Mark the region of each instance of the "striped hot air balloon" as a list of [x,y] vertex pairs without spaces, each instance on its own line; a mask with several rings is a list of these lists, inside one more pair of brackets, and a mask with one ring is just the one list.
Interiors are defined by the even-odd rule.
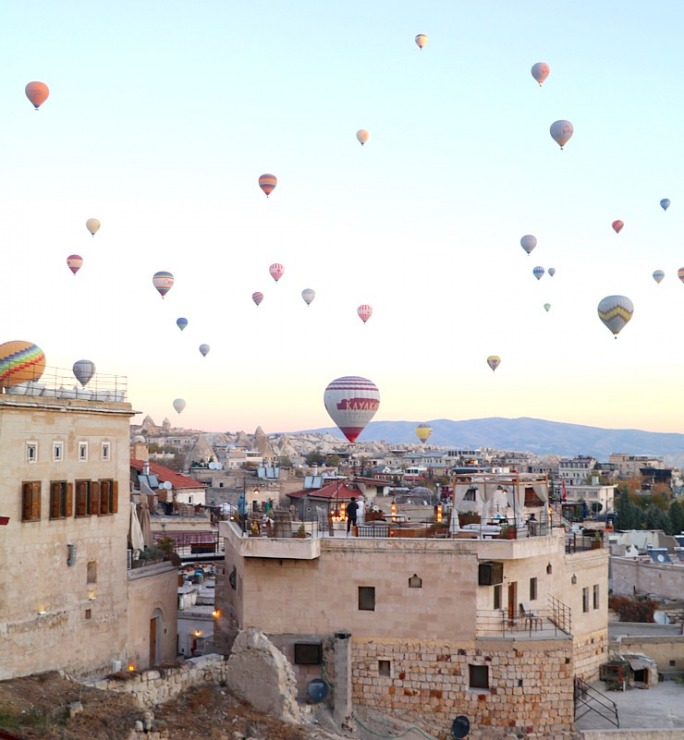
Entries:
[[167,271],[157,271],[153,277],[153,284],[154,286],[160,294],[163,299],[165,296],[172,287],[174,283],[174,278],[173,274]]
[[275,175],[266,173],[260,176],[258,181],[260,187],[267,197],[268,197],[275,188],[277,184],[277,178]]
[[0,386],[7,387],[30,381],[36,381],[41,377],[45,369],[46,362],[44,353],[37,345],[26,341],[17,340],[0,344]]
[[349,442],[354,443],[378,409],[380,401],[379,390],[373,382],[360,376],[344,376],[332,381],[326,388],[324,394],[324,405],[330,416]]
[[370,318],[372,316],[373,310],[372,306],[365,304],[361,304],[357,309],[357,313],[359,317],[363,321],[364,325]]
[[78,271],[79,271],[83,263],[83,258],[79,255],[73,254],[68,256],[66,261],[69,268],[75,276]]
[[597,308],[599,317],[606,327],[617,337],[617,335],[631,319],[633,314],[634,309],[632,301],[625,296],[617,295],[612,295],[604,298],[600,301]]

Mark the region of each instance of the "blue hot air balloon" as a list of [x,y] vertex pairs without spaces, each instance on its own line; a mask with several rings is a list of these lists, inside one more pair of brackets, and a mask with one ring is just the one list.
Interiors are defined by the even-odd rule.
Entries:
[[187,318],[181,317],[177,319],[176,323],[180,330],[182,331],[187,327],[188,323],[188,322]]
[[91,380],[95,373],[95,367],[94,363],[88,360],[80,360],[75,362],[72,369],[74,375],[81,384],[82,386],[86,386],[89,381]]
[[670,200],[666,198],[665,198],[660,201],[660,205],[665,212],[669,207],[670,205]]
[[545,273],[545,269],[541,266],[535,266],[533,269],[533,275],[539,280],[542,278]]

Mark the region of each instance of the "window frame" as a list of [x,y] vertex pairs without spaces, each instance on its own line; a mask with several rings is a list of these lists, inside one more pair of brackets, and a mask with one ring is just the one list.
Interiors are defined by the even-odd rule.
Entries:
[[54,440],[52,446],[52,462],[63,462],[64,458],[64,441]]
[[107,441],[103,441],[101,444],[101,460],[104,462],[111,462],[111,442]]
[[376,603],[376,598],[375,587],[371,586],[358,586],[358,611],[375,611]]
[[101,479],[97,482],[98,494],[98,513],[100,516],[118,514],[118,481],[111,479]]
[[81,440],[78,444],[78,462],[88,462],[88,441]]
[[77,479],[74,483],[74,518],[85,518],[91,516],[90,487],[91,481],[83,479]]
[[[476,691],[489,691],[490,687],[490,676],[489,665],[469,664],[468,681],[468,689]],[[484,681],[482,679],[484,675]]]
[[531,577],[529,583],[529,601],[536,601],[538,598],[538,581],[537,577]]
[[29,464],[36,464],[38,461],[38,442],[34,440],[28,440],[25,447],[26,461]]
[[582,609],[583,613],[589,613],[589,587],[583,587],[582,592]]
[[599,603],[600,605],[599,594],[599,584],[594,584],[593,587],[592,601],[593,605],[593,609],[596,610],[600,608]]
[[73,484],[66,481],[50,481],[49,488],[49,499],[48,518],[52,521],[69,518],[73,515]]
[[493,607],[496,611],[502,609],[502,584],[498,584],[493,586]]
[[21,522],[33,522],[41,520],[42,483],[39,481],[23,481],[21,490],[22,516]]

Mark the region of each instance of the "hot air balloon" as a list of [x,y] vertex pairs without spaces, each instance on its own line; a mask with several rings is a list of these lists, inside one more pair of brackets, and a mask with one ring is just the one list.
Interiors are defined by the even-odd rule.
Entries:
[[416,435],[420,441],[424,444],[430,437],[432,432],[432,428],[428,424],[422,423],[418,424],[415,430]]
[[45,83],[37,81],[32,81],[27,84],[25,88],[25,93],[30,102],[33,104],[37,111],[42,104],[48,98],[49,92],[49,88]]
[[199,346],[199,350],[203,357],[206,357],[210,350],[210,345],[206,344],[202,344]]
[[538,62],[533,65],[531,69],[531,73],[533,77],[538,83],[540,87],[544,84],[543,83],[548,77],[550,73],[550,68],[548,64],[544,62]]
[[415,38],[415,42],[419,48],[420,49],[422,50],[426,44],[428,40],[428,38],[426,34],[420,33],[421,34],[417,34]]
[[269,272],[271,276],[274,280],[277,283],[284,273],[284,266],[279,263],[275,263],[269,266]]
[[620,220],[616,220],[612,222],[612,228],[618,235],[624,226],[624,222]]
[[0,344],[0,387],[8,387],[27,382],[38,380],[44,372],[46,363],[43,351],[36,345],[26,341],[16,340]]
[[377,411],[380,401],[379,391],[373,382],[365,378],[357,376],[345,376],[332,381],[326,388],[324,394],[324,405],[330,416],[349,442],[354,443],[367,424],[373,417]]
[[663,270],[655,270],[652,275],[653,279],[659,284],[664,278],[665,274]]
[[356,134],[357,139],[362,146],[368,141],[369,137],[369,132],[364,129],[359,129]]
[[497,369],[501,362],[501,358],[496,355],[490,355],[487,359],[487,363],[493,372]]
[[315,299],[315,291],[309,288],[303,290],[301,296],[308,306]]
[[533,269],[533,275],[539,280],[542,278],[545,273],[545,269],[541,266],[535,266]]
[[556,271],[557,270],[553,267],[551,267],[548,269],[548,273],[550,277],[553,277],[555,275]]
[[527,234],[520,238],[520,242],[521,246],[527,252],[528,256],[534,248],[535,248],[537,244],[537,240],[535,236]]
[[551,136],[562,149],[572,136],[574,132],[574,128],[571,122],[566,120],[557,120],[550,127],[550,132]]
[[83,259],[81,256],[74,254],[68,256],[66,261],[69,268],[75,276],[78,271],[81,267],[83,263]]
[[184,409],[186,406],[186,402],[183,398],[178,398],[173,401],[173,406],[176,411],[180,414]]
[[95,365],[91,360],[80,360],[75,362],[72,369],[74,375],[84,388],[94,375],[96,370]]
[[163,299],[165,296],[172,287],[174,283],[174,277],[172,273],[165,271],[157,271],[153,277],[153,284],[160,294]]
[[187,318],[181,317],[176,320],[177,327],[182,331],[187,327],[188,323],[188,322]]
[[264,297],[263,293],[259,292],[254,292],[252,295],[252,299],[258,308]]
[[669,207],[670,205],[670,200],[666,198],[665,198],[660,201],[660,205],[665,212]]
[[98,230],[99,230],[101,225],[99,220],[95,218],[89,218],[86,222],[86,227],[93,237]]
[[551,304],[547,303],[545,303],[544,306],[545,311],[548,312],[550,310],[551,306]]
[[678,269],[678,277],[683,283],[684,281],[684,267]]
[[365,304],[361,304],[357,309],[357,313],[359,317],[360,317],[364,324],[369,320],[372,315],[373,311],[372,306]]
[[275,188],[277,184],[277,176],[267,173],[260,176],[259,179],[259,185],[262,190],[266,195],[268,197]]
[[615,295],[604,297],[598,304],[598,313],[599,317],[606,327],[616,336],[632,318],[634,308],[631,300],[625,296]]

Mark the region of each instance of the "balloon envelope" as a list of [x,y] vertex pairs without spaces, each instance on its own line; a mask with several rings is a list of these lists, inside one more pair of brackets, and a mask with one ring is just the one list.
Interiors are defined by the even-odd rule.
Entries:
[[562,149],[572,136],[574,132],[574,128],[571,122],[566,120],[557,120],[550,127],[550,133],[552,137],[560,147]]
[[632,318],[634,308],[631,300],[625,296],[617,295],[604,297],[598,304],[598,313],[599,317],[606,327],[616,336]]
[[624,226],[624,222],[620,220],[616,220],[612,222],[612,227],[615,232],[619,234],[621,230],[622,230]]
[[487,363],[493,372],[497,369],[501,362],[501,358],[496,355],[490,355],[487,359]]
[[678,277],[683,283],[684,281],[684,267],[680,267],[678,271]]
[[210,345],[206,344],[202,344],[198,347],[200,352],[205,358],[206,356],[210,350]]
[[540,87],[544,84],[543,83],[548,77],[550,73],[550,68],[548,64],[544,62],[538,62],[533,65],[531,69],[531,73],[533,77],[538,83]]
[[356,134],[357,139],[362,146],[368,141],[369,137],[369,132],[364,129],[359,129]]
[[325,407],[332,419],[345,436],[353,444],[375,414],[379,406],[380,398],[378,389],[373,382],[365,378],[357,376],[344,376],[332,381],[326,388],[324,394],[324,401]]
[[264,297],[263,293],[257,291],[252,294],[252,299],[256,305],[257,306],[259,306],[261,302],[262,302]]
[[535,266],[533,269],[533,275],[539,280],[542,278],[545,273],[545,269],[541,266]]
[[315,291],[312,289],[304,289],[301,294],[303,299],[307,305],[311,304],[315,297]]
[[546,312],[548,312],[550,310],[551,306],[551,304],[547,303],[543,305]]
[[274,281],[277,283],[284,273],[284,266],[279,263],[275,263],[269,266],[269,272]]
[[184,409],[186,406],[186,402],[183,398],[178,398],[173,401],[173,406],[176,411],[180,414]]
[[80,360],[75,362],[72,369],[74,375],[83,387],[90,381],[94,375],[96,370],[95,365],[91,360]]
[[427,44],[428,38],[426,34],[420,33],[421,34],[417,34],[415,38],[415,42],[422,51],[423,47]]
[[548,272],[549,276],[553,277],[555,275],[556,269],[553,267],[552,267],[548,269]]
[[432,428],[428,424],[422,423],[418,424],[415,430],[416,435],[421,442],[424,443],[428,440],[432,432]]
[[32,81],[27,84],[25,88],[25,93],[30,102],[34,105],[36,111],[44,101],[48,98],[49,92],[49,88],[45,83],[38,81]]
[[372,316],[373,310],[371,306],[367,304],[361,304],[357,309],[357,313],[363,322],[365,324],[370,318]]
[[173,274],[167,271],[159,271],[153,275],[153,284],[160,294],[163,299],[174,284],[174,278]]
[[660,201],[660,205],[665,212],[669,207],[670,205],[670,200],[666,198],[665,198]]
[[176,320],[176,324],[182,332],[187,326],[188,322],[187,318],[181,317]]
[[665,274],[663,270],[655,270],[652,275],[654,280],[659,284],[664,278]]
[[83,260],[81,256],[73,254],[68,257],[66,261],[69,268],[75,276],[83,264]]
[[45,370],[45,356],[42,350],[36,345],[25,341],[17,340],[0,344],[0,386],[7,387],[30,381],[37,381]]
[[277,178],[275,175],[266,173],[259,177],[259,185],[262,190],[266,195],[268,197],[275,188],[277,184]]
[[535,236],[530,234],[522,236],[520,242],[522,248],[527,252],[528,256],[534,248],[535,248],[537,244],[537,240]]
[[99,220],[95,218],[89,218],[86,222],[86,227],[93,237],[98,230],[99,230],[101,225]]

